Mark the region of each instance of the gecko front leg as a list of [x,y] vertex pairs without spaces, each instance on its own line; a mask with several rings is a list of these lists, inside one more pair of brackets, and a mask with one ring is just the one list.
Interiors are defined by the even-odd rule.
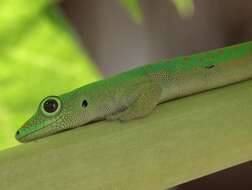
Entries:
[[115,120],[126,121],[138,118],[144,117],[152,112],[153,109],[155,108],[159,101],[161,94],[161,87],[158,83],[151,82],[143,88],[141,90],[137,99],[129,105],[124,109],[120,111],[110,115],[106,116],[107,121],[108,120]]

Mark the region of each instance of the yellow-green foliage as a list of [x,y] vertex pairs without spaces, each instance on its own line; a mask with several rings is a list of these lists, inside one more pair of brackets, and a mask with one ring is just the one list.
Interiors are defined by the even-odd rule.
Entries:
[[[188,18],[194,15],[194,0],[167,0],[174,5],[179,15],[183,18]],[[135,22],[140,23],[143,21],[143,14],[141,9],[140,2],[139,0],[119,0],[119,1],[128,11],[132,18]],[[167,10],[168,12],[168,9]]]
[[171,1],[173,3],[177,10],[177,11],[181,17],[185,18],[193,16],[194,12],[194,1],[192,0],[168,0]]
[[53,2],[48,0],[4,0],[0,2],[0,98],[0,149],[12,146],[18,143],[14,140],[14,134],[16,130],[35,110],[38,104],[42,98],[48,95],[62,93],[84,84],[98,79],[99,75],[96,70],[92,65],[88,56],[85,52],[80,50],[73,37],[73,33],[58,9],[54,7]]
[[123,6],[127,9],[131,16],[134,21],[140,23],[138,22],[142,22],[143,18],[143,16],[141,10],[139,0],[119,0],[122,5]]

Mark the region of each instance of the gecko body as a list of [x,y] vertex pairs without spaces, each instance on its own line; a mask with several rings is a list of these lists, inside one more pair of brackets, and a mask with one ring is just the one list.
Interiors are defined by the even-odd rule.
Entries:
[[147,116],[159,103],[200,92],[238,82],[252,78],[252,42],[245,43],[194,55],[175,58],[170,60],[164,60],[127,71],[109,78],[89,84],[59,96],[50,96],[41,101],[36,113],[16,132],[16,139],[22,142],[27,142],[69,129],[78,127],[97,120],[115,120],[126,121]]

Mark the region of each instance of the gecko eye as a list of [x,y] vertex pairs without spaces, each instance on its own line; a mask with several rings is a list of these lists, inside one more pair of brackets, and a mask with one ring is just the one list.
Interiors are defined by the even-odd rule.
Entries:
[[60,102],[59,98],[55,97],[47,97],[46,99],[42,101],[41,108],[42,112],[47,116],[52,116],[59,112],[61,106],[61,102]]

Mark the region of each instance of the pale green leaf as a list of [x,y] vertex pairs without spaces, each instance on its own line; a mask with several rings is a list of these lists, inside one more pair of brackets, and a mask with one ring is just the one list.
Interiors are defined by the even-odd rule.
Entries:
[[158,106],[152,114],[145,118],[124,123],[103,121],[46,138],[10,149],[0,153],[0,189],[11,190],[43,189],[52,190],[56,189],[91,190],[163,190],[181,183],[251,160],[252,156],[252,119],[251,115],[252,105],[252,80],[227,87],[168,102]]

